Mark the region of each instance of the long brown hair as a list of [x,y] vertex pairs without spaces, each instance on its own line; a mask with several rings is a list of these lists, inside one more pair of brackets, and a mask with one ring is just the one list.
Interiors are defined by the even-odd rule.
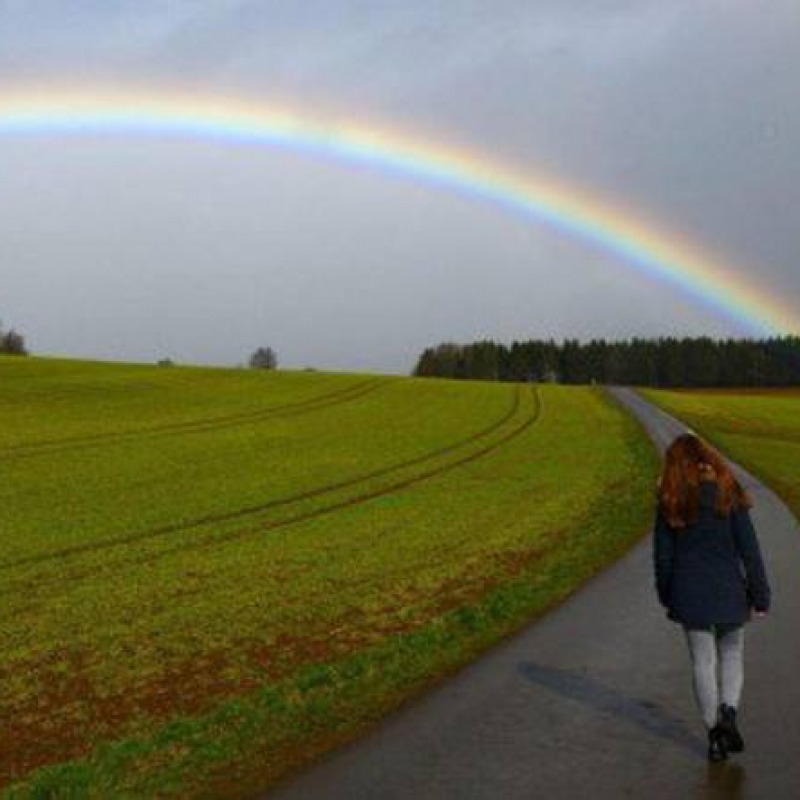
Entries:
[[672,528],[683,528],[697,521],[701,480],[715,480],[718,488],[715,509],[717,516],[725,518],[733,508],[752,508],[752,500],[736,479],[728,463],[714,448],[693,433],[686,433],[677,437],[666,451],[662,474],[657,489],[657,496],[668,523]]

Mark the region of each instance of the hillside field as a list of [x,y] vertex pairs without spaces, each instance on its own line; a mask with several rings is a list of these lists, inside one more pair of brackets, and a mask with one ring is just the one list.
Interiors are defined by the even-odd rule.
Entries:
[[796,516],[800,517],[800,389],[762,389],[738,390],[683,390],[677,391],[641,390],[642,396],[683,420],[690,426],[772,488],[792,509]]
[[600,388],[420,379],[364,374],[172,367],[0,356],[0,641],[1,786],[6,797],[245,797],[260,792],[313,757],[359,734],[398,704],[454,670],[564,597],[643,536],[649,527],[658,458],[642,431]]

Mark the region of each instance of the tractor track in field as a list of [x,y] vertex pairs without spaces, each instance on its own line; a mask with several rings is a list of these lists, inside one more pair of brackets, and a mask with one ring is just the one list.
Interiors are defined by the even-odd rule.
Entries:
[[397,470],[409,467],[446,454],[490,435],[509,421],[518,411],[522,396],[518,387],[513,393],[511,405],[504,414],[490,425],[442,448],[427,452],[419,456],[346,479],[273,500],[215,514],[209,514],[183,522],[160,526],[136,533],[99,542],[91,542],[66,548],[0,565],[0,571],[5,571],[18,567],[59,560],[69,556],[89,553],[138,542],[210,524],[227,522],[307,500],[380,477]]
[[[522,434],[538,420],[541,412],[541,401],[532,385],[531,392],[536,404],[535,410],[527,419],[497,440],[456,460],[415,475],[384,487],[360,494],[332,504],[278,520],[268,521],[241,529],[207,537],[202,540],[163,550],[142,558],[132,559],[127,563],[138,564],[149,563],[169,554],[203,549],[241,538],[255,531],[273,530],[324,516],[341,510],[353,508],[378,498],[392,494],[421,483],[431,478],[441,476],[463,465],[477,460],[493,452]],[[441,450],[435,455],[441,455]]]
[[385,380],[378,378],[365,381],[300,401],[235,414],[196,419],[139,429],[111,431],[89,435],[37,440],[0,449],[0,457],[7,459],[19,459],[72,451],[78,449],[157,438],[210,432],[278,417],[289,417],[322,409],[356,400],[386,384]]
[[[532,384],[529,388],[536,407],[529,417],[499,439],[452,462],[438,466],[395,483],[328,505],[278,520],[250,525],[245,528],[207,537],[201,540],[162,550],[148,556],[123,560],[113,567],[136,566],[153,562],[171,554],[203,549],[244,537],[256,531],[274,530],[364,504],[370,501],[402,490],[447,473],[463,465],[485,457],[518,437],[540,419],[542,409],[541,398]],[[521,401],[522,391],[519,385],[515,391],[511,408],[490,426],[448,446],[407,461],[347,480],[317,488],[292,497],[279,499],[259,506],[204,518],[202,522],[194,521],[156,529],[104,543],[91,543],[2,565],[0,570],[5,571],[16,567],[59,560],[67,555],[90,553],[120,545],[137,543],[144,540],[214,522],[228,521],[351,486],[442,455],[488,436],[510,420],[518,412]],[[92,569],[61,576],[54,580],[35,579],[27,586],[30,590],[94,576],[107,570]],[[21,588],[15,587],[0,591],[0,596],[19,595]]]

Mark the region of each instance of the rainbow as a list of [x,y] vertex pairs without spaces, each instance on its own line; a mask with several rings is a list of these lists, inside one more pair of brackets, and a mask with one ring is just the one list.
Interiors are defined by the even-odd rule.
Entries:
[[308,155],[366,166],[387,174],[487,203],[503,212],[547,226],[618,257],[641,272],[672,285],[707,308],[762,336],[800,331],[800,315],[729,268],[671,232],[659,230],[614,207],[610,203],[556,181],[502,165],[481,154],[414,141],[411,137],[388,133],[376,127],[342,123],[325,124],[291,112],[263,106],[258,103],[174,93],[119,91],[34,91],[0,92],[0,137],[115,135],[210,140],[226,144],[281,148]]

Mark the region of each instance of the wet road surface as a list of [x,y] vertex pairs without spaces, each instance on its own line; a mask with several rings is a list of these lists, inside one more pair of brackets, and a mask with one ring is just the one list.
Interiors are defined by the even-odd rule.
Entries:
[[[718,766],[707,763],[705,735],[692,695],[688,655],[681,627],[667,620],[654,595],[650,532],[630,552],[559,607],[458,674],[455,678],[398,711],[358,742],[332,753],[267,796],[280,800],[406,800],[507,800],[545,798],[552,800],[642,798],[649,800],[800,800],[800,527],[775,495],[742,470],[736,470],[755,499],[754,518],[773,591],[773,609],[766,619],[748,624],[745,636],[745,681],[740,716],[747,751]],[[612,388],[611,392],[641,420],[660,449],[686,427],[624,388]]]

